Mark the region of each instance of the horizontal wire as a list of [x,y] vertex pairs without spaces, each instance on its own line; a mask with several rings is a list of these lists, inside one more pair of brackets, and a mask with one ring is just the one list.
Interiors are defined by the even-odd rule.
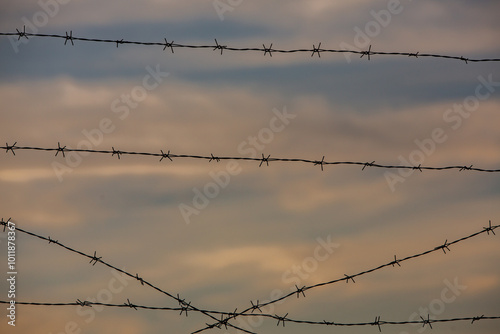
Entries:
[[[287,322],[299,324],[333,326],[348,327],[371,326],[376,326],[380,327],[386,325],[424,324],[423,326],[428,325],[432,327],[431,324],[436,323],[442,323],[464,321],[471,321],[471,324],[480,320],[499,320],[500,316],[485,316],[485,315],[469,317],[460,317],[439,319],[421,318],[421,320],[391,321],[380,320],[380,316],[375,317],[375,320],[370,322],[361,322],[345,323],[325,320],[321,321],[302,320],[290,318],[287,316],[282,317],[277,315],[256,313],[250,313],[243,316],[261,318],[270,318],[278,320],[278,324]],[[155,310],[179,311],[183,312],[183,308],[160,307],[139,305],[131,303],[127,297],[127,302],[122,304],[116,304],[97,302],[82,301],[78,299],[76,302],[60,303],[34,302],[20,302],[16,301],[16,305],[45,306],[74,306],[91,307],[95,305],[120,308],[126,308]],[[228,324],[223,317],[220,322],[213,327],[219,329],[230,324]],[[203,310],[215,314],[230,315],[233,313]],[[9,304],[10,301],[0,301],[0,304]]]
[[[253,313],[256,309],[261,312],[261,308],[289,298],[296,295],[298,299],[301,295],[305,297],[305,291],[319,287],[329,285],[343,281],[355,283],[354,278],[391,266],[393,267],[396,265],[401,266],[400,263],[413,259],[418,258],[431,253],[442,250],[446,255],[446,251],[450,251],[449,246],[456,244],[484,233],[495,235],[494,230],[500,226],[500,225],[491,226],[491,219],[488,226],[477,232],[450,242],[447,239],[443,244],[426,251],[406,257],[401,259],[397,259],[395,254],[393,261],[375,267],[352,275],[348,275],[344,274],[344,277],[299,288],[300,287],[296,286],[296,291],[293,291],[283,296],[264,303],[260,303],[257,301],[255,305],[251,300],[251,306],[244,310],[238,313],[235,312],[223,320],[228,321],[233,319],[250,311]],[[212,328],[215,324],[207,324],[207,327],[200,329],[192,333],[198,333]]]
[[131,155],[161,157],[160,162],[166,158],[173,162],[173,158],[184,158],[197,159],[220,162],[222,160],[249,161],[259,162],[259,168],[265,163],[268,167],[270,162],[299,162],[312,164],[319,167],[323,170],[325,165],[353,165],[362,166],[362,170],[368,167],[373,167],[387,169],[406,169],[423,171],[424,170],[434,170],[438,171],[456,169],[460,171],[466,170],[473,171],[493,173],[499,173],[500,169],[489,169],[473,167],[473,165],[457,165],[437,167],[429,166],[391,165],[379,164],[374,161],[368,162],[344,161],[325,161],[323,156],[322,160],[313,160],[298,158],[280,158],[262,154],[262,158],[227,156],[214,156],[212,153],[210,156],[183,154],[164,153],[161,149],[161,153],[143,152],[127,151],[115,150],[114,147],[110,150],[76,149],[69,148],[62,146],[58,142],[58,147],[54,148],[50,148],[23,146],[16,146],[17,142],[12,145],[7,144],[4,146],[0,146],[0,149],[5,149],[7,154],[10,150],[14,156],[16,150],[26,150],[39,151],[56,152],[55,157],[60,153],[65,157],[65,152],[80,152],[106,154],[116,155],[119,160],[124,155]]
[[273,53],[309,53],[312,58],[315,54],[320,58],[322,53],[347,53],[360,55],[360,57],[367,56],[369,61],[373,55],[394,56],[402,56],[419,58],[420,57],[427,57],[460,60],[466,63],[471,62],[499,62],[500,58],[485,58],[477,59],[460,56],[414,52],[397,52],[373,51],[371,44],[367,50],[331,49],[321,48],[321,41],[316,48],[314,43],[312,48],[286,49],[280,49],[272,48],[272,42],[268,48],[263,43],[263,47],[230,47],[226,45],[222,45],[214,38],[215,44],[210,44],[200,45],[174,43],[174,41],[168,42],[166,38],[161,42],[149,42],[133,41],[121,39],[106,39],[79,37],[73,36],[72,30],[68,33],[66,30],[65,35],[53,34],[32,33],[26,32],[26,27],[24,26],[22,31],[16,28],[16,32],[0,32],[0,36],[17,36],[19,41],[21,38],[28,39],[31,37],[54,38],[64,39],[64,46],[69,42],[74,46],[74,41],[79,41],[115,44],[117,48],[120,45],[126,44],[163,47],[163,50],[169,49],[173,54],[175,48],[196,49],[210,49],[220,51],[221,56],[224,50],[230,51],[243,52],[253,51],[258,52],[264,52],[264,56],[269,55],[271,58]]

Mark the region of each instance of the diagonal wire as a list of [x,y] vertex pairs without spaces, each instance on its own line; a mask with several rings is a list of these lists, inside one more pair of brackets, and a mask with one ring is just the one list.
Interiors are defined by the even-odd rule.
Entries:
[[[67,250],[88,258],[93,265],[100,263],[104,265],[139,281],[142,285],[146,285],[160,292],[177,301],[182,308],[181,315],[184,311],[187,317],[187,311],[193,311],[201,313],[217,321],[219,320],[209,313],[194,306],[190,302],[186,302],[185,299],[181,299],[178,294],[176,296],[156,286],[140,277],[137,273],[135,276],[128,272],[112,265],[102,260],[102,257],[98,257],[94,250],[94,255],[90,255],[65,245],[60,242],[49,237],[45,237],[23,229],[16,226],[15,230],[37,238],[48,241],[51,244],[55,244]],[[229,323],[226,324],[234,328],[245,332],[254,334],[254,333],[238,327]],[[10,219],[6,221],[2,219],[0,225],[7,226]]]
[[[382,269],[386,267],[393,266],[396,264],[400,266],[400,263],[427,255],[439,251],[443,251],[446,255],[446,250],[450,251],[449,246],[459,243],[484,233],[489,234],[491,231],[494,236],[494,230],[500,226],[500,225],[491,226],[491,219],[488,226],[477,232],[450,242],[447,239],[443,244],[417,254],[411,255],[401,259],[397,259],[395,256],[393,261],[375,267],[352,275],[344,275],[344,277],[299,288],[296,285],[297,291],[293,291],[283,296],[261,304],[254,304],[251,302],[252,306],[238,313],[234,313],[227,317],[226,320],[231,320],[250,311],[258,310],[262,307],[273,304],[296,295],[303,294],[305,297],[305,291],[323,286],[329,285],[343,281],[347,283],[351,282],[355,283],[354,278]],[[212,328],[213,325],[206,325],[208,326],[192,333],[198,333]]]

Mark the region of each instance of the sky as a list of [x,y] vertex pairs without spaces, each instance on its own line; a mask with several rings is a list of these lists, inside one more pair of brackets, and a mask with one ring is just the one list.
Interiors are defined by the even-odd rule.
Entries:
[[[340,278],[424,251],[482,230],[500,222],[500,180],[497,173],[451,170],[391,170],[354,165],[324,166],[294,162],[217,161],[125,155],[65,153],[19,150],[0,154],[0,218],[11,218],[17,226],[91,255],[95,252],[106,261],[204,309],[233,312],[303,287]],[[76,41],[73,46],[61,39],[0,37],[0,142],[22,146],[81,148],[210,156],[273,157],[334,161],[374,162],[387,165],[466,166],[500,169],[500,66],[498,62],[467,63],[452,59],[371,55],[370,60],[359,55],[294,53],[265,55],[257,51],[241,52],[176,48],[173,52],[160,46],[122,45]],[[220,44],[235,47],[294,49],[326,48],[382,51],[433,53],[474,58],[500,58],[499,1],[352,1],[300,0],[132,1],[4,0],[0,5],[0,31],[55,34],[104,39],[208,45]],[[421,315],[436,319],[500,315],[500,238],[484,233],[440,251],[356,278],[312,289],[263,309],[264,313],[311,321],[359,322],[419,320]],[[175,300],[88,259],[18,231],[16,235],[16,302],[71,303],[80,300],[165,307],[178,307]],[[190,333],[214,322],[203,314],[105,307],[16,305],[16,327],[9,326],[5,304],[0,325],[1,333]],[[330,333],[375,333],[378,328],[313,326],[286,322],[284,327],[274,319],[239,317],[230,323],[256,333]],[[498,333],[499,319],[432,324],[434,333]],[[430,333],[428,325],[383,325],[383,334]],[[7,234],[0,233],[1,266],[7,278]],[[7,301],[8,284],[5,278],[0,282],[0,300]],[[206,331],[237,333],[233,328]]]

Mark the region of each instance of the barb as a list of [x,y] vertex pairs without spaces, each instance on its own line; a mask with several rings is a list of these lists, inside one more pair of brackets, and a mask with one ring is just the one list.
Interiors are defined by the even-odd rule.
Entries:
[[421,316],[419,317],[423,320],[422,321],[423,326],[421,327],[425,327],[426,324],[429,325],[429,326],[432,330],[432,326],[431,324],[433,321],[429,319],[430,315],[429,317],[429,313],[427,319],[425,319]]
[[[344,277],[307,286],[300,287],[300,292],[344,281],[349,282],[350,279],[355,284],[354,278],[374,272],[390,266],[394,267],[394,264],[398,264],[400,267],[400,263],[427,255],[445,248],[449,250],[449,246],[456,244],[489,231],[493,232],[496,228],[500,227],[500,225],[491,226],[487,228],[482,228],[484,229],[467,236],[457,239],[451,242],[446,240],[444,244],[423,252],[408,256],[397,260],[395,255],[394,260],[370,269],[351,275],[344,274]],[[298,294],[298,286],[296,291],[292,291],[285,295],[262,304],[257,303],[259,308],[267,306],[289,298],[294,295]],[[253,312],[256,308],[252,301],[252,306],[235,315],[234,318],[238,316],[247,316],[249,311]],[[430,327],[433,320],[426,321],[424,325],[428,324]],[[195,333],[210,329],[206,327],[195,332]],[[381,321],[380,320],[380,324],[386,323]],[[373,322],[368,324],[374,325]],[[422,323],[422,321],[418,321],[418,323]]]
[[263,156],[265,155],[263,153],[262,155],[262,159],[257,159],[261,161],[259,165],[260,168],[262,164],[263,163],[265,162],[268,167],[269,165],[269,161],[270,155],[267,156],[267,158]]
[[371,59],[370,56],[371,55],[375,54],[371,51],[371,45],[370,45],[368,50],[366,51],[362,51],[361,54],[360,58],[361,58],[366,55],[367,55],[369,61]]
[[312,58],[316,52],[317,54],[319,59],[320,57],[321,59],[320,51],[323,51],[321,50],[320,49],[321,45],[321,41],[316,49],[314,43],[313,46],[313,50],[311,56]]
[[164,52],[166,48],[169,47],[170,47],[172,53],[174,53],[173,44],[174,41],[173,41],[170,43],[169,44],[166,38],[164,38],[165,43],[164,46],[163,50]]
[[286,313],[285,316],[281,317],[277,315],[275,315],[278,321],[277,325],[278,327],[281,321],[282,324],[284,328],[285,326],[285,320],[287,320],[286,318],[288,315],[288,313]]
[[5,147],[2,147],[6,149],[6,153],[10,152],[8,151],[10,150],[15,157],[15,155],[14,148],[17,143],[16,141],[13,145],[8,145],[8,144],[7,142]]
[[20,41],[21,37],[25,37],[26,39],[30,39],[27,36],[25,28],[25,24],[23,27],[23,32],[21,32],[16,28],[17,33],[18,37],[18,41],[19,39]]
[[297,290],[296,293],[297,294],[297,298],[301,297],[300,296],[301,293],[305,299],[305,296],[306,298],[304,291],[306,290],[303,290],[307,287],[305,286],[304,286],[300,288],[296,285],[295,286]]
[[66,31],[66,35],[64,44],[65,46],[68,40],[71,42],[72,46],[74,46],[73,38],[72,33],[72,32],[71,30],[69,36],[67,32]]
[[380,316],[376,316],[378,317],[375,317],[375,321],[371,324],[373,325],[376,326],[374,325],[378,326],[379,332],[381,332],[381,325]]
[[[89,258],[93,266],[98,262],[121,273],[137,280],[143,285],[147,285],[157,291],[160,292],[177,301],[181,307],[181,315],[184,311],[187,317],[187,311],[193,311],[201,313],[209,317],[213,320],[218,321],[218,319],[211,314],[212,312],[207,312],[192,305],[179,297],[179,294],[176,296],[166,291],[139,277],[139,274],[134,275],[122,269],[116,267],[102,260],[102,257],[98,257],[95,250],[93,256],[72,248],[52,239],[51,237],[45,237],[32,232],[28,231],[16,226],[16,231],[44,240],[49,241],[49,244],[55,244],[67,250],[88,258]],[[75,305],[90,306],[97,303],[91,303],[87,301],[81,301],[78,299]],[[229,326],[247,333],[256,334],[246,330],[232,324],[228,323]],[[5,221],[0,221],[0,225],[7,226],[9,220]],[[130,307],[129,305],[121,305],[124,306]],[[133,306],[140,307],[135,305]]]
[[239,52],[264,52],[265,57],[268,53],[271,58],[273,53],[308,53],[312,55],[317,54],[320,58],[320,52],[334,53],[337,54],[345,53],[358,54],[361,58],[366,55],[369,61],[373,55],[414,57],[419,60],[419,57],[423,57],[459,60],[467,64],[470,62],[499,62],[500,58],[479,58],[477,59],[458,56],[440,54],[413,52],[402,52],[372,51],[370,46],[368,50],[332,49],[320,49],[321,43],[316,48],[314,43],[312,49],[308,48],[286,49],[273,49],[271,44],[267,48],[264,43],[262,48],[258,47],[231,47],[224,45],[220,45],[215,38],[215,45],[211,44],[204,45],[202,44],[184,44],[172,42],[168,43],[166,37],[163,42],[150,42],[134,41],[122,39],[105,39],[81,37],[72,36],[72,30],[68,36],[67,32],[63,35],[55,34],[27,33],[24,26],[23,31],[19,31],[16,27],[16,32],[0,32],[0,36],[18,36],[18,40],[23,37],[28,39],[28,36],[46,38],[57,38],[64,39],[66,44],[68,40],[74,45],[72,41],[78,41],[116,44],[116,48],[121,44],[128,44],[146,46],[162,46],[164,51],[168,46],[174,54],[174,48],[195,49],[204,49],[221,50],[221,56],[224,50]]
[[115,150],[113,146],[111,150],[76,149],[68,148],[65,146],[61,147],[59,142],[57,147],[51,148],[24,146],[17,146],[17,141],[12,145],[0,146],[0,149],[5,149],[7,153],[10,151],[15,155],[14,150],[37,151],[45,151],[49,152],[56,151],[56,157],[59,152],[63,152],[63,157],[65,157],[65,152],[85,152],[89,153],[117,155],[118,159],[126,155],[132,155],[160,157],[160,161],[167,157],[171,162],[173,158],[181,158],[207,160],[210,161],[214,160],[218,161],[223,160],[253,161],[260,162],[259,167],[265,162],[268,167],[270,162],[285,162],[290,163],[295,162],[308,163],[316,166],[320,165],[322,171],[324,165],[352,165],[363,166],[362,170],[368,167],[387,169],[417,169],[421,171],[426,170],[432,170],[439,171],[456,169],[460,171],[464,170],[480,172],[499,173],[500,169],[494,169],[478,168],[470,166],[465,168],[464,165],[454,165],[438,167],[434,166],[419,166],[400,165],[376,164],[375,161],[370,162],[350,161],[325,161],[324,158],[320,161],[301,158],[287,158],[271,157],[269,154],[266,158],[262,153],[262,158],[257,158],[237,156],[216,156],[212,153],[205,156],[186,154],[173,154],[169,151],[165,154],[161,149],[161,153],[128,151],[123,151]]

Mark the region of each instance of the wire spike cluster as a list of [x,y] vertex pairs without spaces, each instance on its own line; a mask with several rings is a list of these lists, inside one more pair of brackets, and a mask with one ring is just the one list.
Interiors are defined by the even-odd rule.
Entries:
[[415,52],[403,52],[373,51],[371,44],[367,50],[331,49],[321,48],[321,41],[316,48],[314,43],[312,48],[280,49],[273,48],[273,43],[268,47],[262,43],[262,48],[250,47],[230,47],[226,45],[222,45],[214,38],[215,45],[211,44],[204,45],[202,44],[185,44],[168,42],[166,38],[161,42],[150,42],[134,41],[122,39],[107,39],[80,37],[73,36],[72,29],[69,34],[69,36],[67,30],[64,35],[54,34],[30,33],[26,31],[25,25],[22,31],[16,28],[16,32],[0,32],[0,36],[17,36],[19,41],[22,38],[30,39],[27,37],[56,38],[63,39],[65,46],[69,40],[73,46],[75,41],[116,44],[117,49],[119,45],[126,44],[149,46],[162,46],[164,51],[169,47],[174,54],[174,48],[195,49],[212,49],[213,51],[220,50],[222,55],[224,50],[239,52],[264,52],[265,57],[268,53],[271,58],[274,53],[310,53],[312,58],[316,53],[320,59],[321,57],[320,53],[357,54],[362,58],[366,55],[369,61],[373,55],[414,57],[417,59],[420,57],[425,57],[460,60],[467,64],[470,62],[499,62],[500,58],[479,58],[477,59],[460,56]]
[[325,161],[325,155],[321,161],[299,158],[285,158],[271,157],[270,153],[266,156],[262,153],[262,158],[237,156],[217,156],[212,153],[209,155],[173,154],[169,149],[167,154],[162,149],[160,153],[147,152],[125,151],[117,150],[113,146],[111,150],[77,149],[70,148],[63,146],[58,142],[58,146],[54,148],[23,146],[17,146],[17,141],[13,145],[5,144],[5,146],[0,146],[0,149],[5,149],[7,154],[10,150],[15,157],[15,150],[38,151],[56,152],[56,157],[60,151],[65,159],[65,153],[72,152],[80,152],[116,155],[120,161],[122,156],[129,155],[147,156],[160,157],[160,162],[166,158],[173,162],[173,158],[184,158],[213,161],[212,160],[219,162],[223,160],[252,161],[259,162],[259,168],[265,163],[268,167],[270,162],[288,162],[286,163],[297,162],[308,163],[316,166],[320,165],[322,172],[325,165],[354,165],[363,166],[362,171],[367,167],[372,167],[386,169],[408,169],[413,170],[417,169],[422,172],[424,170],[434,170],[439,171],[457,169],[460,171],[464,170],[481,172],[498,173],[500,169],[488,169],[462,165],[444,166],[440,167],[432,166],[422,166],[420,163],[418,166],[402,165],[375,164],[375,161],[370,162],[350,161]]

